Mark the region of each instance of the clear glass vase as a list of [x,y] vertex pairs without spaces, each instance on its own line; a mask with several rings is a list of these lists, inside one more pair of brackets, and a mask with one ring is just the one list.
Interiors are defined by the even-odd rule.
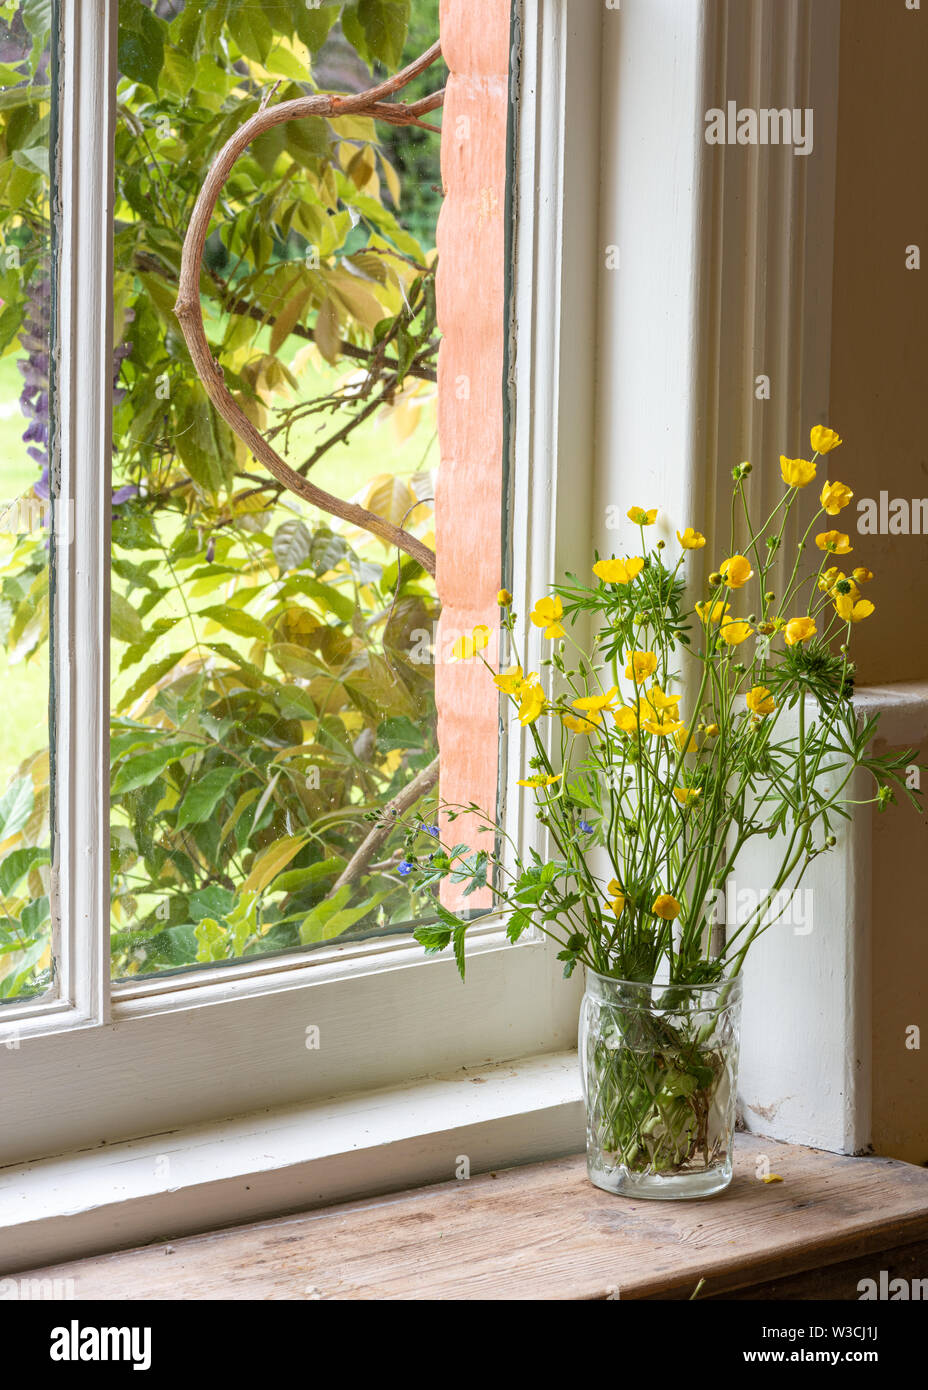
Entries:
[[588,970],[579,1028],[579,1054],[587,1118],[588,1173],[593,1184],[609,1192],[641,1198],[684,1199],[711,1195],[724,1189],[731,1181],[740,1034],[741,976],[709,985],[679,986],[634,983],[605,977]]

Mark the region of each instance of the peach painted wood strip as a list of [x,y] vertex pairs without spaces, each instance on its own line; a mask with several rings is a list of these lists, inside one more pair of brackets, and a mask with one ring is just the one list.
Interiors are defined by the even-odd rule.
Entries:
[[[928,1171],[892,1160],[841,1156],[739,1134],[736,1143],[736,1176],[726,1193],[700,1202],[644,1202],[609,1196],[590,1185],[580,1156],[442,1184],[437,1186],[30,1272],[31,1277],[74,1279],[75,1298],[113,1300],[203,1299],[554,1300],[689,1298],[701,1278],[708,1297],[854,1261],[867,1277],[878,1278],[883,1254],[928,1241]],[[778,1173],[784,1181],[766,1184],[756,1175],[763,1170]]]
[[[497,787],[498,697],[482,664],[449,664],[446,659],[454,638],[480,624],[498,627],[496,596],[501,580],[505,200],[509,41],[509,0],[489,0],[467,5],[445,0],[439,12],[443,51],[449,70],[442,124],[442,174],[445,196],[438,227],[439,267],[437,285],[438,320],[442,335],[438,366],[440,467],[436,496],[437,585],[442,604],[436,672],[442,798],[453,803],[475,802],[490,812],[495,811]],[[481,846],[487,841],[458,824],[453,838]],[[487,895],[473,895],[467,905],[483,906]],[[495,640],[486,656],[495,659]]]

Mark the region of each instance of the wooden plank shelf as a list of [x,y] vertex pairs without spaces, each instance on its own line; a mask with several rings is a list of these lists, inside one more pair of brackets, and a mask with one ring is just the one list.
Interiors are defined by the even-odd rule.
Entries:
[[[858,1298],[857,1281],[888,1269],[890,1277],[928,1277],[928,1170],[881,1157],[852,1158],[739,1134],[733,1183],[723,1195],[701,1201],[655,1202],[612,1197],[589,1184],[582,1156],[556,1160],[73,1262],[30,1272],[18,1277],[72,1279],[75,1298],[110,1300],[508,1300],[689,1299],[702,1279],[701,1298]],[[764,1183],[758,1173],[777,1173],[783,1181]]]

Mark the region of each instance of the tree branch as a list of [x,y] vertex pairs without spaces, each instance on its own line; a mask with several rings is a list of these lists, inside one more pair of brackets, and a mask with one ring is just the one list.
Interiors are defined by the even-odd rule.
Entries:
[[214,159],[197,199],[185,237],[175,309],[194,367],[216,409],[256,457],[283,486],[321,510],[359,527],[402,550],[434,576],[436,554],[413,535],[363,507],[334,496],[305,479],[280,456],[247,417],[228,390],[221,366],[212,355],[205,332],[199,288],[205,242],[218,197],[239,157],[259,134],[282,123],[312,116],[336,117],[363,113],[397,125],[416,124],[422,114],[442,104],[442,91],[411,104],[384,101],[441,57],[441,43],[436,43],[399,73],[365,92],[344,96],[315,94],[259,110],[233,134]]
[[361,875],[395,828],[396,819],[410,809],[416,802],[436,785],[438,780],[440,759],[436,757],[427,767],[423,769],[383,808],[381,821],[376,824],[359,846],[334,885],[333,893],[346,884],[354,883]]

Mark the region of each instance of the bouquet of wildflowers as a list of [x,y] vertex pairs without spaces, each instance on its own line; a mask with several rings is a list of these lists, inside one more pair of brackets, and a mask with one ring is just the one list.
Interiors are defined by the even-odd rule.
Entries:
[[[533,927],[558,941],[567,976],[579,961],[600,974],[626,980],[696,984],[737,973],[758,933],[771,925],[770,903],[797,887],[813,860],[836,845],[835,827],[859,799],[850,789],[855,768],[867,768],[873,777],[873,802],[882,809],[900,787],[919,805],[904,776],[912,751],[871,754],[876,718],[859,721],[852,704],[853,674],[850,645],[854,627],[876,611],[866,592],[874,575],[862,565],[844,572],[852,542],[833,522],[854,494],[840,481],[823,481],[819,509],[806,530],[779,594],[770,587],[791,513],[802,491],[816,481],[820,461],[842,442],[836,433],[821,425],[811,431],[812,459],[780,459],[784,493],[765,521],[754,523],[749,507],[749,462],[734,468],[731,545],[691,609],[687,605],[686,559],[707,543],[691,526],[677,533],[678,555],[668,560],[665,542],[647,543],[658,509],[630,508],[628,516],[640,529],[639,555],[595,559],[589,581],[572,575],[537,602],[528,617],[552,649],[544,661],[551,680],[524,668],[510,596],[503,590],[498,597],[514,662],[497,674],[482,656],[491,636],[485,626],[458,640],[453,655],[458,660],[481,659],[518,723],[530,731],[533,753],[520,786],[532,788],[552,852],[522,859],[497,825],[495,849],[474,850],[429,836],[425,851],[419,828],[411,826],[403,868],[425,890],[445,877],[471,891],[489,885],[507,916],[511,941]],[[744,845],[760,835],[776,841],[779,864],[753,915],[723,942],[711,931],[714,905]],[[465,923],[442,908],[439,921],[415,932],[427,951],[441,951],[453,941],[462,973]],[[746,540],[735,553],[735,519],[741,513]],[[570,630],[581,623],[591,636],[580,646]],[[445,808],[449,822],[461,811],[481,814],[473,806]],[[801,564],[813,545],[817,566]]]
[[[658,510],[632,507],[627,516],[640,528],[639,554],[594,558],[588,578],[571,575],[536,602],[528,617],[550,648],[538,671],[525,668],[510,594],[499,593],[502,623],[512,662],[497,673],[483,657],[491,633],[483,626],[455,644],[457,660],[483,660],[511,715],[530,735],[530,762],[518,785],[532,790],[549,851],[523,856],[487,815],[493,848],[474,850],[431,826],[409,825],[403,870],[426,893],[445,878],[469,893],[489,886],[513,943],[532,929],[556,940],[567,977],[578,964],[632,991],[593,1049],[587,1072],[597,1097],[597,1143],[629,1172],[676,1173],[700,1154],[707,1165],[724,1141],[723,1111],[733,1110],[734,1082],[714,1028],[729,988],[758,934],[772,926],[813,862],[836,845],[836,828],[860,800],[858,768],[871,773],[871,800],[881,809],[900,787],[919,806],[904,777],[912,752],[871,753],[877,719],[859,720],[852,703],[854,669],[849,650],[855,626],[873,616],[869,569],[848,562],[852,541],[834,522],[853,496],[846,484],[817,477],[823,458],[842,443],[833,430],[814,428],[811,459],[780,458],[784,492],[769,516],[758,522],[750,515],[749,462],[734,468],[731,543],[690,607],[687,560],[707,545],[704,536],[688,525],[669,558],[664,540],[647,541]],[[771,841],[773,868],[754,912],[726,934],[714,911],[742,849],[761,835]],[[436,901],[437,919],[414,933],[429,953],[452,947],[463,978],[467,922]],[[793,556],[784,556],[784,535],[801,493],[815,483],[821,502]],[[722,982],[715,1016],[695,1017],[686,990]],[[664,987],[659,1014],[636,1007],[634,989]],[[443,807],[448,822],[478,807]]]

